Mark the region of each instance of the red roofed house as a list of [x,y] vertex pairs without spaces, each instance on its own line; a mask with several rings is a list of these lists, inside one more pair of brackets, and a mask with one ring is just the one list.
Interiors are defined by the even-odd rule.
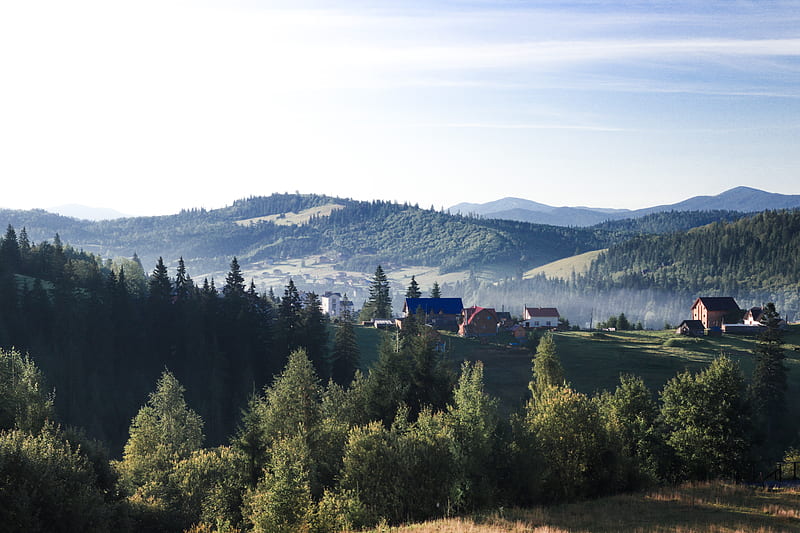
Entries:
[[[701,321],[706,329],[715,328],[721,328],[723,323],[725,323],[728,316],[736,313],[740,313],[740,309],[738,305],[732,297],[701,297],[696,299],[692,307],[692,319]],[[736,317],[734,321],[730,317],[727,322],[738,322],[740,318]]]
[[535,308],[525,307],[523,314],[523,323],[526,328],[554,328],[559,326],[559,314],[557,308]]
[[497,333],[497,328],[499,321],[497,314],[493,308],[485,308],[474,306],[472,307],[463,309],[459,329],[459,335],[463,337],[480,337],[495,336]]

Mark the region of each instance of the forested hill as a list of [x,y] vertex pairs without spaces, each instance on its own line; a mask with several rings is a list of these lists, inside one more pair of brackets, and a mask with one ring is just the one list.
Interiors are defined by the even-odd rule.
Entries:
[[222,270],[234,255],[244,264],[265,260],[325,254],[335,261],[339,268],[371,272],[377,264],[437,266],[444,272],[490,265],[520,270],[585,251],[606,247],[611,243],[612,233],[597,229],[556,227],[502,220],[486,220],[384,201],[363,202],[317,195],[275,194],[271,196],[243,199],[228,207],[216,210],[194,209],[167,216],[131,218],[95,222],[78,220],[41,211],[0,211],[0,223],[25,229],[33,241],[52,239],[56,232],[74,247],[107,257],[139,255],[145,265],[153,264],[160,255],[171,261],[182,255],[194,272]]
[[700,295],[732,295],[757,293],[794,295],[793,308],[797,308],[797,297],[800,281],[800,210],[787,211],[767,211],[729,223],[714,223],[685,232],[660,235],[643,235],[613,246],[595,260],[583,279],[584,283],[602,286],[624,288],[657,288]]

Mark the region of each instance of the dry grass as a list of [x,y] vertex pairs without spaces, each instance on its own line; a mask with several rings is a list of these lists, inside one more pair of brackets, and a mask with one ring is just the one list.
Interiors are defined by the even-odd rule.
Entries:
[[800,531],[800,491],[794,489],[768,490],[718,482],[713,483],[691,484],[644,493],[623,495],[585,502],[548,507],[502,510],[484,516],[444,519],[424,523],[392,527],[383,526],[371,531],[378,533],[598,533],[624,532],[645,533],[776,533]]
[[559,278],[569,280],[573,272],[578,275],[587,272],[593,260],[597,258],[604,250],[596,250],[558,260],[529,270],[524,273],[524,279],[529,279],[543,273],[549,279]]

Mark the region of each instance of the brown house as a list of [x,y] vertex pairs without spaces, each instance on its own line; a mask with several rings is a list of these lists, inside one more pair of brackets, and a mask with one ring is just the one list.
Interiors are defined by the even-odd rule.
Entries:
[[730,322],[739,322],[739,317],[740,309],[738,305],[732,297],[701,297],[696,299],[692,307],[692,319],[701,321],[706,329],[715,328],[721,328],[723,323]]
[[463,309],[459,329],[459,335],[463,337],[481,337],[496,336],[499,322],[497,314],[493,308],[485,308],[475,306]]

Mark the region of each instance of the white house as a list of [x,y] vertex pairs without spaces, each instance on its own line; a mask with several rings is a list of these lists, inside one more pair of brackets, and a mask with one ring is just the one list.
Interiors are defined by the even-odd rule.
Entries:
[[523,314],[523,324],[525,328],[554,328],[558,326],[559,322],[559,314],[557,308],[537,308],[525,307]]
[[341,303],[342,298],[340,293],[334,292],[325,292],[321,297],[321,306],[323,314],[327,314],[332,318],[338,318],[342,312]]

